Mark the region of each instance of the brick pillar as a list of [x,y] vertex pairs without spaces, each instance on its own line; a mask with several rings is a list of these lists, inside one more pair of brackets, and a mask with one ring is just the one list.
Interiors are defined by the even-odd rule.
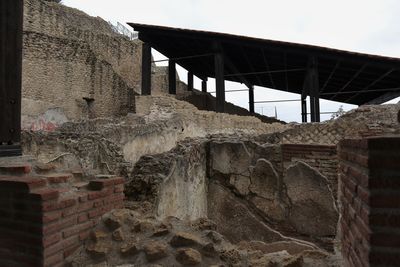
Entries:
[[[48,186],[46,179],[26,177],[0,177],[0,266],[37,267],[65,266],[66,261],[83,243],[102,215],[116,208],[123,208],[124,192],[123,178],[102,179],[90,181],[87,186],[79,190],[72,188],[62,188],[56,189]],[[66,176],[51,177],[51,182],[61,182]]]
[[342,251],[345,261],[345,266],[358,266],[362,267],[375,266],[400,266],[400,137],[374,137],[376,138],[343,140],[339,145],[339,167],[341,214],[340,226],[341,230]]

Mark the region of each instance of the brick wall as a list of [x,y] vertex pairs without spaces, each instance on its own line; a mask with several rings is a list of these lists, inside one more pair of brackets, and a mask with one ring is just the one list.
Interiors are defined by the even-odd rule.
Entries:
[[376,137],[376,138],[343,140],[339,146],[340,169],[339,167],[340,185],[341,216],[340,225],[341,231],[342,251],[346,266],[399,266],[400,262],[400,137]]
[[99,217],[113,208],[123,208],[123,178],[118,178],[95,180],[89,182],[87,186],[65,187],[52,188],[50,184],[62,183],[67,178],[61,175],[57,175],[47,179],[26,177],[0,177],[0,266],[63,266],[65,259],[80,247],[88,236],[90,231],[96,224]]
[[282,156],[282,163],[284,172],[293,162],[298,161],[302,161],[306,163],[320,172],[328,179],[335,196],[336,196],[337,190],[338,179],[337,172],[338,163],[336,145],[319,145],[297,144],[281,144]]

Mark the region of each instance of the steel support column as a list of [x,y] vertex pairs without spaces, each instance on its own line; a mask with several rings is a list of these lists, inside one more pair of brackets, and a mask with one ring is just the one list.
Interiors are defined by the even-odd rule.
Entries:
[[146,43],[142,43],[142,73],[141,94],[144,95],[151,95],[151,69],[152,65],[151,60],[151,48],[150,44]]
[[0,156],[13,156],[22,155],[20,143],[21,137],[21,87],[22,65],[22,40],[23,18],[23,0],[1,0],[0,3],[0,89]]
[[252,114],[254,114],[255,110],[254,99],[254,86],[250,86],[248,87],[249,89],[249,112]]
[[302,96],[301,103],[301,110],[302,122],[305,123],[307,122],[307,105],[306,98],[303,98]]
[[171,59],[172,60],[169,60],[168,70],[169,86],[169,94],[176,94],[176,65],[175,61]]
[[205,79],[203,79],[202,82],[201,87],[202,85],[202,92],[207,93],[207,78]]
[[225,91],[224,70],[224,58],[222,53],[216,53],[214,57],[215,57],[215,69],[216,89],[216,111],[219,112],[224,112],[225,110]]
[[187,78],[188,82],[187,90],[190,91],[194,90],[193,89],[193,84],[194,76],[192,72],[190,71],[189,70]]
[[316,118],[314,101],[315,101],[314,97],[310,94],[310,99],[309,97],[310,105],[310,112],[311,122],[316,122]]
[[320,111],[319,90],[319,81],[317,64],[317,60],[314,56],[311,60],[311,62],[310,67],[308,75],[309,75],[309,80],[308,84],[309,86],[310,102],[311,122],[320,122]]

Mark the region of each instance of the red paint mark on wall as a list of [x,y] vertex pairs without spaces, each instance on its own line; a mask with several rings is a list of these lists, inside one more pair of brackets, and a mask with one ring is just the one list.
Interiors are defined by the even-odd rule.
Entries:
[[49,121],[45,121],[44,119],[40,119],[33,123],[32,124],[30,130],[33,131],[46,131],[51,132],[55,130],[55,129],[59,126]]

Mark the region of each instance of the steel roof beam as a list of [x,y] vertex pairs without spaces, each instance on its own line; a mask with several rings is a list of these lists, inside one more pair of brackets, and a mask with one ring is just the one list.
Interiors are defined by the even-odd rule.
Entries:
[[380,81],[389,75],[394,71],[396,70],[394,69],[390,69],[390,70],[384,73],[383,75],[379,76],[379,78],[375,80],[361,91],[361,92],[359,92],[352,96],[347,99],[346,98],[346,102],[351,100],[358,96],[362,91],[363,92],[372,87]]
[[[366,64],[363,64],[362,66],[351,78],[343,87],[336,92],[337,93],[339,93],[345,90],[362,72],[366,67],[368,64],[364,63]],[[334,99],[335,98],[337,94],[336,95],[332,95],[334,96],[330,98]]]

